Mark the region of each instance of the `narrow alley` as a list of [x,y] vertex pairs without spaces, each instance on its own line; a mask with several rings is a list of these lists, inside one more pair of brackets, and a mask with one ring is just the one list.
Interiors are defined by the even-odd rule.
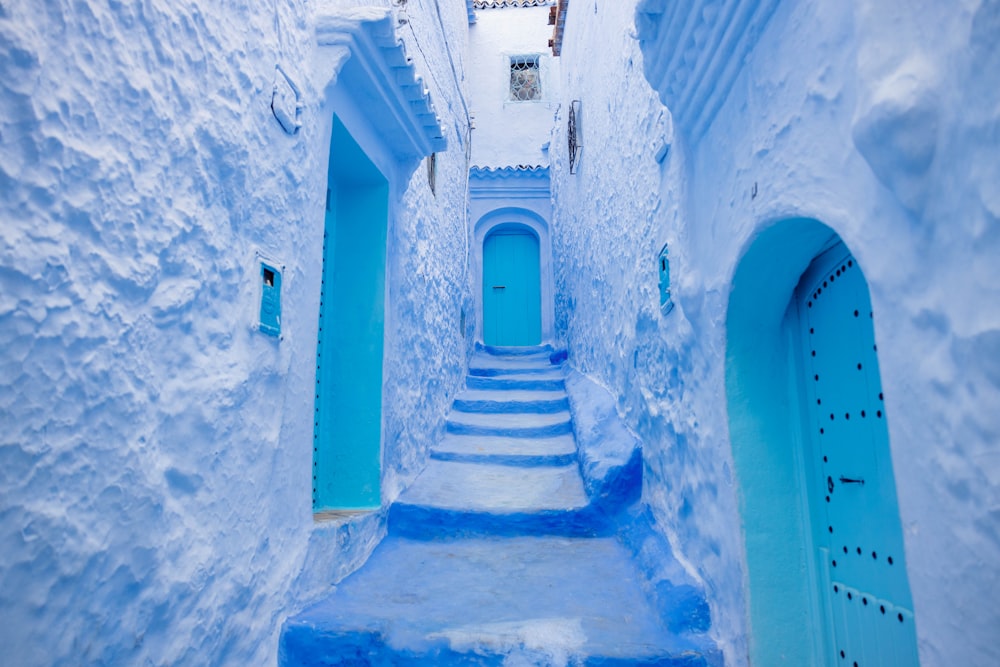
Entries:
[[1000,127],[1000,0],[225,0],[0,0],[0,637],[4,663],[17,667],[409,665],[675,665],[717,667],[991,667],[1000,664],[1000,509]]

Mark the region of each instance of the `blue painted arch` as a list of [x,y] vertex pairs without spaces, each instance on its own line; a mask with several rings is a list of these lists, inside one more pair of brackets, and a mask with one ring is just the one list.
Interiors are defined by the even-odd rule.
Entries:
[[[492,209],[480,217],[473,226],[474,242],[473,264],[475,284],[479,286],[483,285],[483,252],[486,239],[497,232],[521,230],[529,233],[538,238],[541,311],[541,343],[551,342],[553,338],[554,316],[554,305],[552,253],[548,222],[541,215],[529,209],[515,206],[505,206]],[[484,341],[484,304],[482,290],[478,289],[477,294],[476,338],[480,341]]]
[[[802,305],[803,286],[831,253],[849,253],[836,231],[811,218],[791,218],[765,225],[748,243],[734,272],[727,314],[726,387],[729,428],[745,544],[750,663],[757,665],[826,665],[832,652],[831,601],[829,592],[845,567],[831,571],[822,540],[829,526],[816,526],[828,506],[807,492],[817,484],[810,406],[815,396],[803,390],[802,376],[808,356],[803,348]],[[867,283],[856,265],[863,297],[867,301]],[[898,515],[890,466],[891,508]],[[897,570],[906,580],[903,556],[897,556]],[[884,457],[891,463],[887,432]]]

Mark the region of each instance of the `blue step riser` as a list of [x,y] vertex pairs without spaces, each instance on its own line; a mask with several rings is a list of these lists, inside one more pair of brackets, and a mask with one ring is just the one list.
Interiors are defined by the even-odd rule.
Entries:
[[482,367],[470,368],[468,372],[470,376],[487,377],[500,377],[508,375],[534,375],[550,373],[555,370],[559,370],[560,367],[554,366],[549,367],[519,368],[504,368]]
[[[510,656],[505,654],[484,654],[481,647],[473,653],[460,653],[450,648],[446,639],[426,640],[428,647],[419,653],[397,649],[387,645],[381,633],[365,630],[350,633],[320,634],[310,625],[286,623],[283,629],[279,646],[278,662],[280,667],[329,667],[333,666],[352,667],[363,665],[370,667],[420,667],[434,665],[443,667],[476,665],[482,667],[508,665]],[[591,667],[706,667],[709,663],[703,655],[691,653],[686,654],[643,658],[588,656],[581,662],[575,661],[571,663]]]
[[430,457],[437,460],[470,463],[478,463],[492,465],[502,465],[516,467],[543,467],[547,466],[558,467],[572,464],[577,461],[576,453],[571,453],[559,455],[502,455],[468,454],[449,452],[438,452],[432,451]]
[[367,630],[329,635],[319,635],[312,626],[287,624],[283,630],[279,651],[279,667],[329,667],[333,666],[352,667],[363,665],[367,667],[422,667],[426,665],[454,666],[471,665],[502,665],[504,656],[482,656],[456,652],[449,647],[446,639],[427,640],[428,647],[422,652],[404,651],[388,646],[380,633]]
[[569,421],[553,425],[536,427],[520,428],[491,427],[471,425],[448,421],[445,427],[448,433],[460,435],[493,436],[498,436],[520,438],[542,438],[572,433],[572,425]]
[[495,414],[512,414],[516,413],[531,414],[551,414],[569,410],[568,397],[559,399],[546,399],[523,401],[471,400],[458,399],[453,402],[453,409],[458,411],[468,413]]
[[476,343],[476,349],[484,351],[490,355],[498,358],[515,357],[513,358],[540,354],[552,354],[553,348],[548,344],[537,346],[513,347],[500,347],[480,344]]
[[388,529],[391,534],[416,540],[486,536],[502,536],[506,537],[527,536],[605,537],[613,534],[613,524],[608,516],[593,506],[571,510],[552,510],[540,512],[500,514],[450,509],[395,503],[389,508]]
[[499,390],[565,390],[564,380],[560,378],[555,379],[514,379],[478,376],[468,376],[466,382],[467,388],[472,389]]
[[[638,658],[628,658],[589,656],[582,664],[586,667],[708,667],[709,663],[703,654],[691,654],[689,655],[676,655],[656,657],[646,659]],[[722,664],[721,658],[717,661],[713,661],[712,664]]]

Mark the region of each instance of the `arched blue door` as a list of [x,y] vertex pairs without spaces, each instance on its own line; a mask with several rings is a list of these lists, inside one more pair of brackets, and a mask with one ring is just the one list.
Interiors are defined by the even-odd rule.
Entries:
[[908,581],[873,326],[873,315],[866,281],[851,253],[840,242],[813,260],[796,290],[802,395],[805,417],[805,459],[815,567],[819,580],[821,614],[826,617],[827,665],[918,665],[914,620]]
[[521,346],[536,345],[541,342],[541,312],[540,259],[538,238],[529,231],[521,229],[504,229],[492,233],[485,239],[483,251],[483,294],[484,340],[487,345],[502,346]]

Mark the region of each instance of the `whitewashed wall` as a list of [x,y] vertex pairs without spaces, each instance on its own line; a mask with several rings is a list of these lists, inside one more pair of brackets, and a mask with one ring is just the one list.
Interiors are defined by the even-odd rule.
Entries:
[[[310,80],[315,9],[363,4],[357,2],[93,3],[5,0],[0,7],[0,358],[0,640],[7,665],[144,664],[274,664],[281,620],[359,564],[385,529],[379,514],[342,525],[314,525],[310,505],[312,409],[325,184],[320,83]],[[462,99],[468,15],[462,3],[410,0],[410,22],[399,32],[432,94],[450,146],[438,159],[438,194],[431,195],[422,167],[397,186],[389,235],[383,500],[389,501],[418,470],[463,372],[468,343],[459,326],[461,309],[471,304],[465,261],[466,116]],[[258,306],[256,249],[284,264],[282,341],[252,330]],[[283,133],[269,110],[275,63],[287,67],[304,94],[303,128],[294,138]]]
[[[476,10],[477,22],[470,27],[469,48],[469,92],[476,128],[473,134],[472,164],[489,167],[549,164],[543,146],[548,142],[554,114],[560,100],[560,60],[552,56],[548,41],[552,34],[552,26],[548,25],[548,7],[502,7]],[[510,56],[540,54],[541,86],[542,99],[529,101],[511,101],[510,96]]]
[[[555,216],[553,245],[555,254],[557,335],[564,336],[573,366],[608,387],[618,398],[619,413],[644,441],[643,500],[651,505],[659,527],[665,530],[676,555],[705,586],[713,617],[713,633],[725,653],[727,664],[744,664],[746,650],[740,537],[725,423],[725,399],[722,374],[724,297],[718,293],[703,293],[685,260],[686,172],[684,155],[673,145],[662,165],[655,158],[665,139],[672,140],[670,117],[642,75],[642,58],[634,33],[634,3],[573,3],[568,14],[562,53],[564,103],[550,148]],[[669,240],[675,284],[684,294],[676,311],[665,318],[659,308],[657,253]],[[583,147],[576,175],[569,174],[566,105],[570,99],[581,99],[580,137]]]
[[[733,273],[751,238],[774,220],[797,216],[816,217],[838,232],[863,266],[871,291],[922,664],[993,664],[1000,659],[994,637],[1000,618],[988,601],[997,593],[1000,556],[996,442],[1000,433],[1000,352],[1000,299],[990,269],[999,250],[997,56],[995,45],[1000,8],[997,2],[930,3],[916,13],[908,3],[860,0],[850,4],[781,2],[707,132],[693,141],[680,127],[662,166],[652,157],[670,125],[660,122],[661,106],[645,80],[633,26],[634,3],[573,2],[570,9],[562,58],[564,99],[583,99],[583,152],[579,175],[567,173],[564,112],[551,144],[558,324],[565,333],[573,364],[620,394],[619,411],[645,441],[645,494],[676,548],[707,584],[716,634],[731,665],[747,661],[745,566],[727,419],[725,386],[726,312]],[[676,311],[663,318],[657,306],[655,255],[663,241],[670,241]]]

